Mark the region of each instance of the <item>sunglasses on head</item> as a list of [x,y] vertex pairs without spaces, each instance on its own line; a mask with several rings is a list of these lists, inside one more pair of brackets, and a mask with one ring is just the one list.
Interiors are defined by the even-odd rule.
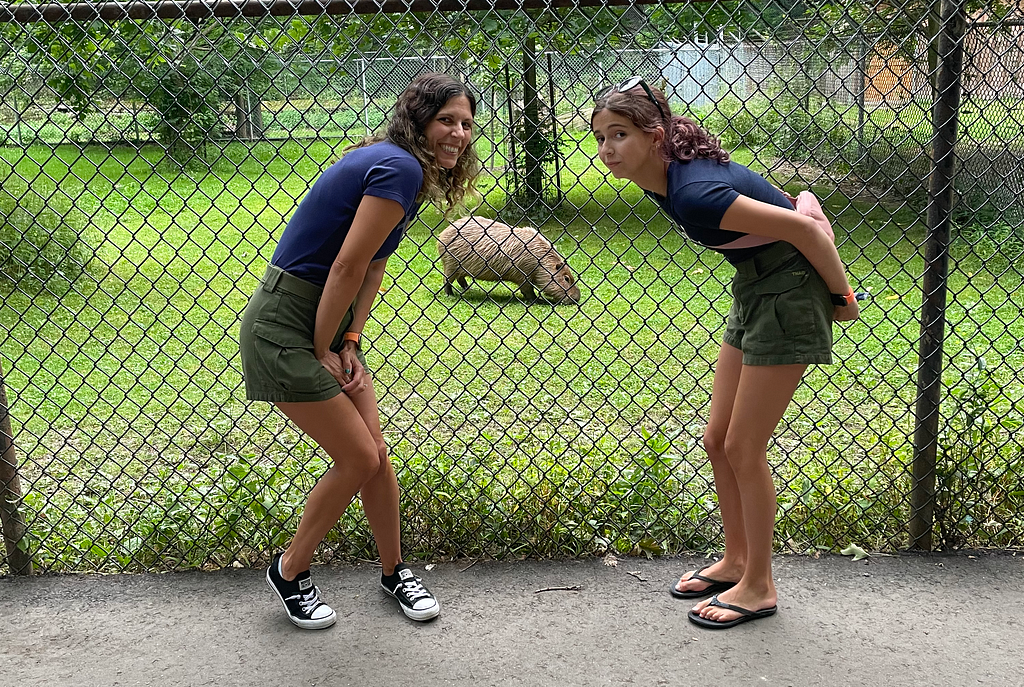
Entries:
[[655,97],[651,89],[641,76],[633,76],[617,84],[611,85],[602,89],[595,94],[595,99],[597,100],[605,98],[614,92],[624,93],[638,86],[642,87],[650,101],[655,104],[663,120],[666,116],[663,109]]

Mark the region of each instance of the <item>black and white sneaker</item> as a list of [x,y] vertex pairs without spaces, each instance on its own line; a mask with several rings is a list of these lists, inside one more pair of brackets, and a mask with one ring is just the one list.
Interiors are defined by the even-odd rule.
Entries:
[[300,573],[293,581],[286,581],[281,575],[280,564],[282,554],[277,554],[268,569],[266,576],[267,583],[279,598],[284,606],[290,621],[297,626],[304,629],[321,629],[333,625],[337,618],[335,611],[321,601],[319,589],[312,582],[309,570]]
[[424,621],[436,617],[440,611],[439,603],[423,584],[421,579],[404,563],[400,563],[391,576],[381,576],[381,586],[385,592],[399,601],[401,609],[406,616],[413,620]]

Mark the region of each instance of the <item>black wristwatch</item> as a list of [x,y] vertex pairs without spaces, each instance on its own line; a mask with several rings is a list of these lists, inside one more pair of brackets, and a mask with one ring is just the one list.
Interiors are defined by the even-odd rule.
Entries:
[[844,295],[842,294],[830,293],[831,302],[837,306],[847,306],[855,302],[856,296],[852,288],[851,288],[848,293]]

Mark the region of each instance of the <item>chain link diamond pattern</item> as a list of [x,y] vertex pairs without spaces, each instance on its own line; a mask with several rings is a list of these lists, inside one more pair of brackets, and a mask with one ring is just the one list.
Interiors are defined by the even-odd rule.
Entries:
[[[26,548],[43,571],[138,571],[260,563],[289,540],[308,492],[329,459],[266,403],[245,403],[237,351],[238,319],[300,197],[347,144],[379,129],[399,93],[420,71],[446,71],[471,83],[479,96],[477,148],[484,165],[476,214],[539,228],[568,260],[584,294],[578,307],[526,301],[511,284],[479,282],[445,296],[435,238],[448,221],[427,207],[392,261],[365,333],[386,437],[402,488],[403,539],[408,558],[564,556],[712,551],[723,544],[710,467],[700,445],[733,271],[721,258],[688,242],[637,189],[606,176],[588,128],[593,92],[635,74],[666,91],[675,112],[698,119],[741,161],[792,193],[811,187],[829,212],[855,288],[871,293],[860,322],[836,328],[836,365],[810,370],[768,450],[779,498],[777,549],[795,552],[836,551],[853,542],[874,551],[906,547],[930,157],[935,41],[925,2],[803,4],[795,11],[769,1],[265,17],[0,23],[0,359],[21,483]],[[981,9],[968,15],[946,320],[944,391],[935,472],[934,545],[943,549],[1024,546],[1024,449],[1019,438],[1024,394],[1020,287],[1024,262],[1024,21]],[[324,542],[320,560],[376,557],[358,500]]]

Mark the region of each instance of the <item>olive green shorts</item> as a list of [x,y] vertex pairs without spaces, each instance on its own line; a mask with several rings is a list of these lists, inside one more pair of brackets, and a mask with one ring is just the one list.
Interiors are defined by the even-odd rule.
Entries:
[[743,365],[831,364],[833,308],[827,285],[806,258],[788,242],[778,242],[755,256],[736,265],[737,270],[732,286],[734,301],[729,313],[724,342],[743,351]]
[[[313,331],[322,288],[270,265],[244,312],[239,333],[241,359],[247,399],[277,402],[309,402],[327,400],[342,392],[341,385],[314,356]],[[342,338],[353,318],[354,302],[346,313],[330,347],[332,351],[339,352],[343,343]],[[366,367],[363,353],[357,349],[357,359]]]

